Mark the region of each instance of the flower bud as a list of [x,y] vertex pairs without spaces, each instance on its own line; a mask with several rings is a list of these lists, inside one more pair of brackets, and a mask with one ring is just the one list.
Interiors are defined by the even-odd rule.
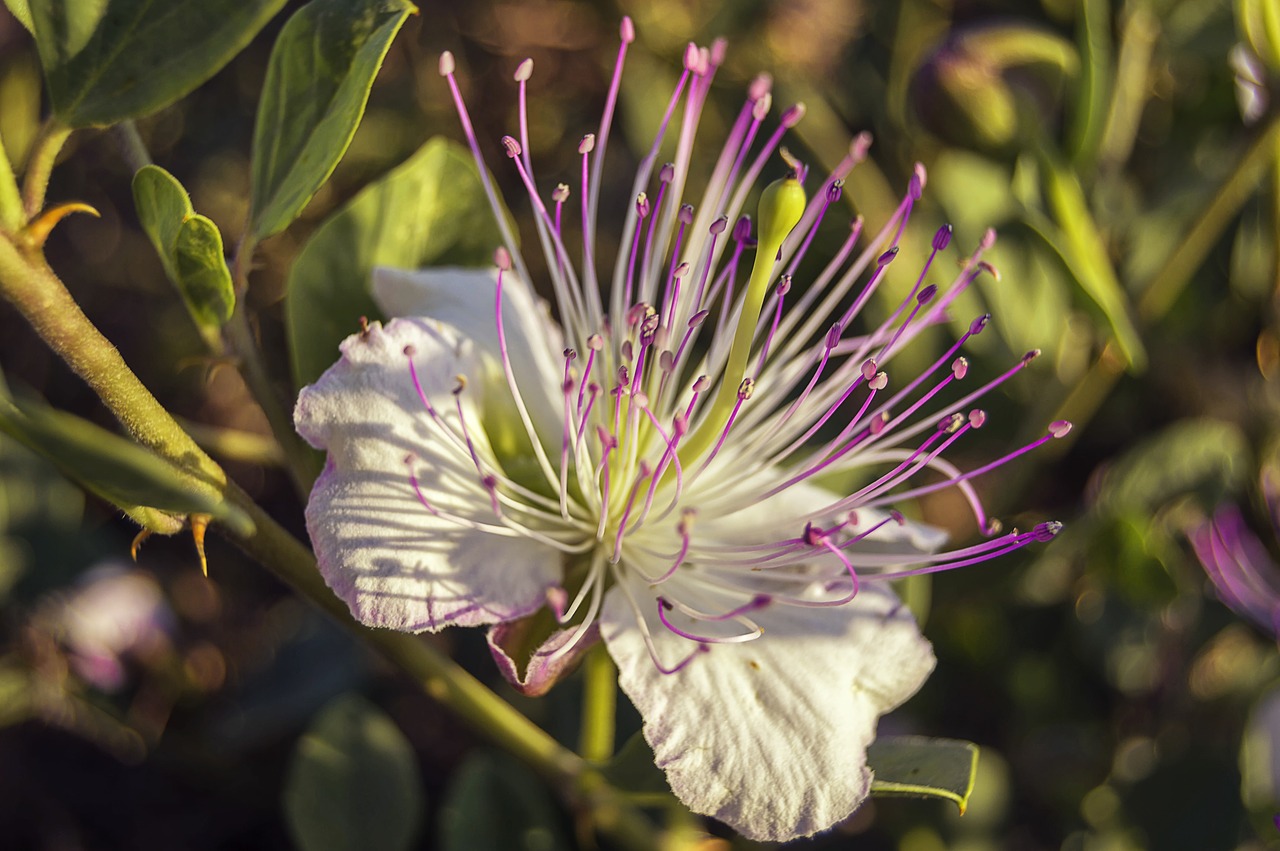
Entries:
[[955,144],[988,152],[1008,151],[1019,146],[1019,142],[1042,132],[1043,126],[1058,123],[1058,108],[1063,81],[1077,72],[1078,58],[1071,43],[1055,34],[1029,25],[1011,24],[962,30],[942,44],[916,73],[910,89],[917,117],[930,131]]

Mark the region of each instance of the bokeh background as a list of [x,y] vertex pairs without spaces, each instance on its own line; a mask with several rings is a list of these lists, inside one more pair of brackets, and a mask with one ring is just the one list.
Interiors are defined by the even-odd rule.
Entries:
[[[1280,847],[1280,662],[1275,641],[1219,604],[1186,538],[1220,502],[1237,504],[1273,556],[1278,545],[1256,483],[1276,462],[1280,333],[1276,309],[1280,147],[1274,132],[1277,67],[1242,74],[1229,60],[1242,35],[1225,0],[966,0],[589,3],[585,2],[424,2],[391,48],[352,148],[298,223],[260,248],[248,301],[281,396],[292,394],[282,319],[285,273],[310,234],[338,206],[437,134],[462,138],[436,65],[440,50],[453,50],[476,125],[515,214],[530,226],[515,177],[503,170],[497,139],[515,128],[515,64],[533,57],[531,142],[544,184],[573,175],[578,139],[597,125],[623,13],[637,28],[605,196],[625,205],[636,151],[646,150],[687,41],[730,40],[701,131],[713,141],[732,118],[757,72],[773,74],[775,110],[803,100],[808,112],[786,144],[819,173],[837,162],[855,132],[873,132],[872,158],[850,176],[842,203],[874,224],[888,217],[918,160],[930,177],[897,265],[903,290],[938,223],[951,222],[964,252],[992,225],[1001,235],[989,258],[998,269],[956,308],[957,329],[984,311],[995,320],[967,352],[979,377],[996,375],[1033,347],[1044,356],[988,403],[990,421],[955,463],[975,467],[1065,416],[1076,424],[1070,436],[983,478],[977,487],[1008,528],[1056,518],[1067,526],[1056,541],[912,588],[939,659],[937,674],[881,729],[974,740],[982,749],[977,789],[965,817],[943,802],[875,799],[833,832],[795,847],[895,849],[1215,849]],[[211,581],[202,579],[189,539],[152,539],[130,563],[131,524],[10,441],[0,438],[0,846],[22,850],[289,848],[282,803],[299,738],[334,699],[358,693],[390,717],[411,746],[425,812],[413,848],[577,848],[573,821],[548,791],[217,537],[208,541]],[[136,220],[120,138],[109,131],[74,134],[50,183],[50,199],[87,201],[103,216],[70,220],[51,237],[47,254],[80,303],[148,386],[281,521],[301,534],[301,511],[261,414],[232,366],[211,360]],[[152,157],[189,187],[195,207],[232,235],[245,229],[253,120],[268,52],[293,3],[226,69],[183,101],[137,124]],[[0,364],[9,383],[110,428],[112,418],[7,305],[0,307]],[[29,36],[0,6],[0,134],[20,164],[44,114],[39,64]],[[556,734],[574,742],[579,685],[571,679],[543,700],[520,700],[501,683],[478,634],[455,630],[431,638]],[[962,541],[978,536],[959,499],[942,497],[919,508]],[[519,813],[517,833],[502,838],[469,830],[489,813]],[[929,343],[893,363],[899,374],[930,359]],[[639,727],[624,706],[620,736]]]

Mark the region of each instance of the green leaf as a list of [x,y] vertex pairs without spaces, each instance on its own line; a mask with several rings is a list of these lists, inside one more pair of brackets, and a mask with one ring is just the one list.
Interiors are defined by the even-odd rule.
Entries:
[[635,800],[649,804],[659,805],[671,802],[673,797],[663,771],[656,766],[653,754],[642,733],[634,733],[611,760],[601,768],[601,773],[611,786]]
[[55,115],[68,127],[102,125],[147,115],[183,97],[212,76],[244,48],[268,20],[283,6],[285,0],[201,0],[197,2],[156,3],[152,0],[27,0],[35,38]]
[[173,176],[158,166],[148,165],[138,171],[133,180],[133,193],[140,221],[158,253],[167,275],[179,290],[193,318],[203,331],[214,334],[231,317],[235,304],[234,288],[224,253],[222,237],[216,225],[206,217],[195,214],[187,192]]
[[371,86],[393,39],[408,15],[418,10],[406,0],[314,0],[291,17],[273,46],[254,131],[251,182],[251,233],[257,241],[283,230],[300,212],[333,171],[349,145],[364,112]]
[[973,789],[978,757],[978,747],[971,742],[911,736],[877,738],[868,749],[868,762],[875,772],[871,787],[871,795],[884,796],[936,797],[954,801],[963,815]]
[[1139,515],[1149,515],[1173,499],[1193,490],[1203,490],[1206,504],[1214,504],[1242,484],[1251,464],[1247,438],[1234,423],[1210,418],[1181,420],[1133,447],[1108,469],[1101,483],[1094,512],[1108,517],[1123,512]]
[[176,283],[177,279],[175,259],[175,250],[178,232],[184,219],[195,214],[188,193],[176,178],[159,166],[146,165],[136,173],[132,182],[132,190],[136,208],[142,228],[153,244],[169,278]]
[[358,695],[348,694],[334,699],[323,709],[295,748],[283,794],[284,813],[293,839],[302,851],[403,851],[410,847],[421,824],[425,797],[413,750],[404,735],[383,712]]
[[1107,319],[1117,344],[1128,366],[1139,371],[1145,368],[1147,356],[1138,331],[1133,322],[1130,301],[1109,258],[1106,244],[1094,220],[1078,176],[1047,152],[1043,152],[1041,163],[1045,185],[1045,198],[1052,212],[1053,221],[1029,210],[1026,221],[1062,259],[1084,292],[1095,302]]
[[204,513],[224,522],[240,534],[250,534],[253,528],[252,521],[240,510],[225,502],[212,484],[202,482],[157,456],[146,448],[72,415],[51,409],[38,402],[0,397],[0,430],[55,464],[65,475],[91,492],[116,505],[152,529],[163,520],[155,513],[183,516]]
[[481,751],[469,758],[458,771],[448,789],[441,811],[440,844],[441,851],[474,851],[478,849],[501,849],[505,851],[557,851],[574,847],[564,835],[559,812],[544,783],[521,764],[506,755]]
[[369,293],[371,270],[378,265],[412,269],[430,265],[479,265],[489,262],[501,237],[481,187],[478,173],[469,152],[454,143],[438,138],[430,140],[403,164],[363,190],[353,200],[330,216],[313,234],[290,271],[287,287],[286,320],[294,378],[298,388],[315,380],[337,357],[339,342],[357,330],[358,317],[379,315]]
[[14,17],[18,20],[20,24],[30,32],[34,30],[30,9],[27,0],[3,0],[6,6]]
[[222,236],[216,225],[206,217],[197,214],[181,223],[175,244],[177,283],[190,310],[199,324],[219,327],[230,319],[235,305],[235,297],[231,275],[224,256]]

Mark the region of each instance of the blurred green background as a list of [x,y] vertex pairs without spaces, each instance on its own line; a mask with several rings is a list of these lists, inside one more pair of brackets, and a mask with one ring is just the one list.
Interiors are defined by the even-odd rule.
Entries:
[[[391,47],[362,125],[336,173],[290,229],[261,245],[248,299],[280,394],[291,393],[282,315],[285,273],[309,235],[332,211],[435,134],[462,138],[436,64],[440,50],[453,50],[479,135],[517,216],[532,225],[496,141],[515,128],[514,66],[533,56],[531,143],[544,185],[573,178],[580,136],[595,129],[607,89],[620,16],[632,15],[638,32],[622,94],[621,145],[612,149],[605,198],[626,199],[636,151],[645,151],[687,41],[730,40],[701,131],[714,140],[760,70],[773,74],[775,111],[802,100],[808,113],[786,143],[819,173],[839,160],[854,133],[873,132],[872,158],[849,177],[844,200],[872,226],[886,219],[918,160],[930,176],[902,257],[922,256],[936,225],[951,221],[963,252],[991,225],[1001,236],[988,258],[998,269],[955,307],[956,330],[984,311],[994,323],[966,352],[980,378],[996,375],[1032,347],[1045,356],[986,403],[992,418],[955,464],[976,467],[1062,416],[1077,424],[1070,437],[979,480],[977,488],[1006,527],[1059,518],[1067,528],[1052,544],[934,579],[925,629],[940,658],[936,675],[882,730],[971,739],[983,748],[977,789],[965,817],[941,802],[876,799],[834,832],[794,847],[898,849],[1215,849],[1279,847],[1280,724],[1277,645],[1217,602],[1185,534],[1221,501],[1239,503],[1274,555],[1278,548],[1256,486],[1280,439],[1278,267],[1280,67],[1260,62],[1244,75],[1228,61],[1242,34],[1231,3],[1182,0],[688,2],[447,2],[424,3]],[[130,564],[131,524],[10,441],[0,439],[0,847],[43,849],[213,849],[289,847],[284,808],[303,734],[323,711],[392,719],[405,738],[392,776],[420,777],[422,814],[408,848],[577,848],[573,820],[543,788],[218,538],[209,541],[211,583],[202,579],[188,538],[152,539]],[[113,130],[74,134],[50,182],[49,199],[87,201],[103,216],[71,219],[51,236],[47,256],[87,313],[167,407],[185,419],[247,490],[301,535],[301,513],[261,415],[234,369],[210,359],[134,215],[129,167]],[[240,56],[185,100],[137,123],[151,156],[190,189],[194,206],[230,236],[245,230],[253,118],[271,44],[294,2]],[[0,364],[9,383],[110,428],[112,418],[7,305],[0,307]],[[28,33],[0,9],[0,136],[20,164],[45,114],[39,63]],[[578,684],[572,680],[537,702],[510,697],[550,731],[574,742]],[[506,695],[477,631],[430,637]],[[936,497],[921,512],[963,541],[978,534],[958,497]],[[513,835],[475,833],[495,813],[519,814]],[[899,373],[930,359],[927,344],[893,362]],[[838,225],[825,234],[827,253],[843,238]],[[625,708],[621,735],[639,727]]]

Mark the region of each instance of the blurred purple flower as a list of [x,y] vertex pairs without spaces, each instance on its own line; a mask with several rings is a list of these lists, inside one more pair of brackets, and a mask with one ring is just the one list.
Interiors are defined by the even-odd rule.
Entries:
[[[1273,636],[1280,637],[1280,570],[1262,542],[1247,526],[1238,508],[1231,504],[1222,504],[1213,515],[1187,534],[1199,559],[1213,583],[1222,602]],[[1276,507],[1275,488],[1270,476],[1264,475],[1262,489],[1269,506]]]
[[125,660],[130,654],[143,653],[166,641],[173,619],[160,587],[150,575],[109,563],[91,569],[81,578],[68,598],[63,601],[55,616],[55,630],[68,650],[68,660],[75,674],[104,692],[118,691],[126,682]]

